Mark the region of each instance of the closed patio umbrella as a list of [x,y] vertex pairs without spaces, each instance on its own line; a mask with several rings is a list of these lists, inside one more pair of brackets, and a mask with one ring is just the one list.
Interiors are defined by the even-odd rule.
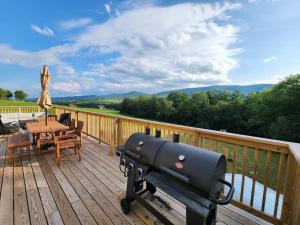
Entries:
[[37,103],[41,108],[45,109],[46,119],[45,117],[46,126],[47,124],[48,109],[52,107],[51,96],[50,98],[49,89],[50,79],[51,75],[46,65],[44,65],[41,71],[40,75],[41,83],[41,87],[42,89],[41,94],[37,102]]

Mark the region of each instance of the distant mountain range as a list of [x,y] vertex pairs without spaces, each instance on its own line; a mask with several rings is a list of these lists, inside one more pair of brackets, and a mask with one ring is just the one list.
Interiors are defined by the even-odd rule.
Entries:
[[214,90],[215,91],[222,91],[233,92],[238,91],[242,93],[243,94],[247,95],[253,92],[259,92],[263,90],[264,89],[269,88],[273,85],[271,84],[255,84],[253,85],[215,85],[203,87],[190,88],[174,90],[167,91],[161,92],[154,94],[157,96],[167,96],[170,92],[175,91],[181,91],[186,93],[190,95],[194,93],[195,92],[205,92]]
[[[95,100],[121,100],[124,98],[132,98],[140,96],[149,96],[151,95],[164,97],[168,95],[170,92],[175,91],[181,91],[186,93],[190,95],[194,93],[195,92],[206,92],[210,90],[219,91],[226,91],[231,92],[238,91],[242,93],[243,94],[247,95],[252,92],[259,92],[263,90],[272,86],[272,84],[254,84],[252,85],[215,85],[203,87],[181,89],[165,91],[152,94],[148,94],[141,92],[133,91],[125,93],[115,94],[110,94],[98,96],[96,95],[74,96],[62,97],[52,97],[53,102],[71,101],[78,100],[76,101]],[[29,99],[32,100],[37,100],[35,99]]]

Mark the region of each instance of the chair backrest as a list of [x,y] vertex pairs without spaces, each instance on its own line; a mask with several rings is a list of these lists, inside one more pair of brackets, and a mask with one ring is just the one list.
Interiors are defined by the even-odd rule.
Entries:
[[2,122],[1,117],[0,118],[0,135],[6,134],[5,130],[6,130]]
[[79,121],[77,122],[77,126],[76,130],[81,132],[83,130],[84,122],[83,121]]
[[4,128],[4,126],[1,119],[1,115],[0,117],[0,128]]
[[71,122],[71,113],[62,113],[60,117],[58,122],[59,122],[64,125],[69,126],[70,126]]
[[69,125],[70,130],[74,130],[76,127],[76,121],[77,120],[73,119],[71,121],[70,127]]

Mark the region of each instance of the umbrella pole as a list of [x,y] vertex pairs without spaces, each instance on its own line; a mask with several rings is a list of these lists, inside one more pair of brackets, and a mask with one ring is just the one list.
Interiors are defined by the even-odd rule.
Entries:
[[47,120],[48,116],[48,109],[46,107],[45,112],[45,121],[46,127],[48,123],[48,118]]

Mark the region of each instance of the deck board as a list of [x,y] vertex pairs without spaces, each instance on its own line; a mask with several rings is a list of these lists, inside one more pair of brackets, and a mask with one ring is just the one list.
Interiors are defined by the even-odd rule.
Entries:
[[[2,186],[1,192],[0,213],[0,224],[11,225],[13,225],[13,166],[8,164],[8,160],[9,159],[5,158],[3,167]],[[7,146],[7,142],[5,142],[2,146],[2,148],[6,148]]]
[[26,187],[27,201],[31,223],[33,225],[42,225],[47,224],[46,216],[43,207],[38,189],[36,185],[36,184],[33,172],[31,166],[30,162],[27,160],[22,160],[23,171],[25,187]]
[[14,217],[14,224],[30,225],[30,221],[28,209],[26,192],[24,180],[22,164],[21,164],[20,160],[16,160],[14,163],[14,211],[13,209]]
[[[99,144],[96,140],[88,138],[84,140],[82,148],[82,160],[78,161],[75,157],[68,157],[61,162],[60,166],[56,165],[53,152],[42,153],[41,155],[34,155],[30,161],[25,153],[20,157],[15,158],[13,164],[8,164],[6,156],[6,142],[0,140],[0,224],[11,225],[27,224],[40,225],[54,224],[61,225],[86,225],[109,224],[116,225],[158,225],[162,223],[144,208],[135,201],[132,205],[132,212],[128,215],[124,215],[120,208],[120,200],[124,195],[126,188],[126,179],[119,171],[118,164],[119,158],[115,156],[109,156],[109,147],[104,144]],[[219,225],[231,224],[236,225],[244,224],[248,225],[267,224],[266,222],[244,211],[230,205],[226,206],[219,206],[217,217]],[[167,217],[174,220],[174,224],[179,225],[185,223],[185,207],[173,198],[158,190],[157,195],[169,203],[172,208],[170,212],[164,211]],[[158,203],[151,203],[158,207]]]

